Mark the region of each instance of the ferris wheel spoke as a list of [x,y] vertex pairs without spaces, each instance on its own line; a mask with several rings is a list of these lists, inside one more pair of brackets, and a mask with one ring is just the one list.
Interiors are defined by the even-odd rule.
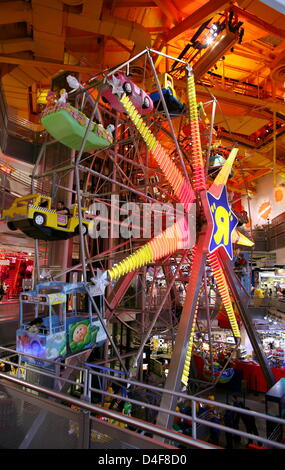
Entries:
[[[182,202],[191,203],[194,201],[194,193],[191,186],[164,149],[157,140],[144,121],[130,100],[126,95],[123,95],[120,101],[134,124],[140,133],[149,149],[152,153],[158,164],[162,170],[170,184],[175,194]],[[183,189],[183,202],[181,198],[181,192]]]
[[214,277],[217,283],[218,289],[224,305],[231,327],[231,328],[237,343],[240,339],[240,332],[232,304],[228,287],[225,275],[224,275],[222,267],[217,256],[215,252],[208,254],[208,259],[209,263],[214,275]]

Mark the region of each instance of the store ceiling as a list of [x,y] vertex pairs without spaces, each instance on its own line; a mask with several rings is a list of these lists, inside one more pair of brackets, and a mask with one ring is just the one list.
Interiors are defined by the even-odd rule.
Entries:
[[[211,22],[218,21],[231,2],[220,0],[104,0],[51,0],[47,2],[42,0],[14,1],[0,1],[0,69],[5,96],[11,113],[27,120],[38,122],[39,116],[33,112],[32,104],[37,87],[48,87],[53,76],[64,69],[81,72],[82,79],[87,78],[107,67],[115,66],[148,46],[177,57],[203,22],[212,18]],[[237,141],[242,148],[242,157],[249,151],[251,156],[248,166],[254,169],[243,172],[242,179],[247,177],[247,188],[254,190],[255,182],[264,172],[257,173],[255,168],[261,166],[268,172],[272,172],[274,166],[277,173],[285,174],[285,138],[281,132],[277,139],[276,165],[274,164],[272,136],[268,136],[268,142],[261,146],[250,140],[255,132],[272,121],[274,111],[279,123],[285,123],[284,85],[285,73],[285,59],[284,46],[285,40],[284,15],[257,0],[239,0],[235,5],[239,21],[243,21],[244,35],[241,45],[236,41],[233,48],[224,49],[224,60],[219,60],[203,74],[199,81],[209,86],[219,102],[215,124],[231,131],[232,135],[220,134],[226,143]],[[158,72],[166,72],[172,63],[164,59],[156,62]],[[245,186],[238,171],[231,183],[241,192]],[[198,98],[206,101],[208,97],[204,87],[198,88]]]

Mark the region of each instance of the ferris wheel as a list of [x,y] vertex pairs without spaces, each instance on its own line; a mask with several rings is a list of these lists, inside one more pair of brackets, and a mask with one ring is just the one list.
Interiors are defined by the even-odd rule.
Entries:
[[[239,148],[230,149],[222,162],[213,163],[214,112],[210,123],[207,119],[202,105],[197,103],[194,72],[187,62],[179,59],[184,72],[179,82],[184,98],[175,90],[176,84],[168,73],[158,77],[153,59],[158,52],[148,49],[127,62],[94,77],[83,84],[69,76],[70,93],[63,91],[56,102],[52,94],[42,118],[42,123],[53,138],[77,152],[73,163],[68,170],[75,174],[78,229],[73,232],[80,235],[80,256],[83,282],[87,284],[91,281],[105,295],[107,323],[118,322],[132,333],[137,350],[125,368],[124,359],[114,338],[108,336],[117,358],[128,376],[138,373],[138,367],[145,347],[155,334],[166,335],[173,343],[172,357],[165,385],[168,389],[180,391],[181,385],[188,386],[195,331],[199,314],[199,303],[202,293],[207,297],[207,266],[211,270],[217,291],[223,303],[236,345],[240,344],[240,331],[233,303],[237,307],[257,354],[268,382],[272,384],[273,378],[247,314],[245,294],[238,283],[232,265],[233,243],[252,246],[253,242],[237,229],[238,220],[229,203],[226,186]],[[140,86],[136,85],[128,75],[137,60],[143,63]],[[90,237],[86,237],[87,220],[83,216],[83,208],[89,206],[89,221],[93,219],[92,228],[88,227]],[[162,401],[164,407],[170,409],[175,406],[173,397],[165,395]],[[67,100],[72,94],[78,98],[72,107]],[[89,118],[84,112],[85,106],[89,106]],[[179,60],[164,55],[170,60]],[[150,93],[144,92],[145,85]]]
[[[173,194],[184,207],[184,213],[171,225],[144,245],[108,269],[106,278],[113,281],[151,263],[156,263],[164,257],[170,257],[179,251],[182,252],[181,264],[191,252],[187,293],[177,332],[173,354],[165,387],[179,389],[180,380],[187,386],[189,376],[194,337],[195,325],[197,318],[202,279],[207,262],[215,279],[218,290],[226,311],[236,344],[240,344],[240,333],[229,289],[240,312],[269,383],[274,380],[265,359],[255,334],[246,314],[245,300],[241,289],[237,287],[235,276],[230,261],[233,256],[233,243],[252,246],[253,242],[237,230],[238,221],[228,202],[226,186],[238,149],[233,148],[217,175],[207,189],[207,167],[203,158],[193,72],[186,63],[185,70],[192,149],[188,158],[192,171],[192,181],[190,182],[181,150],[177,145],[177,140],[173,134],[175,146],[179,157],[180,166],[160,142],[140,114],[124,90],[115,89],[117,98],[136,129],[139,133],[169,184]],[[197,241],[190,249],[189,220],[186,220],[186,214],[195,202],[199,207],[198,215],[201,222],[198,226]],[[143,340],[133,364],[135,365],[162,309],[158,309]],[[159,86],[159,93],[165,115],[170,118],[163,91]],[[169,395],[165,400],[168,406],[172,399]],[[172,123],[168,121],[173,132]]]

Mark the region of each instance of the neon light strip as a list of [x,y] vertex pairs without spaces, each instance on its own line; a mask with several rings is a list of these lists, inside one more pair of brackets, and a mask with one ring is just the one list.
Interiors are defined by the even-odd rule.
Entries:
[[187,386],[189,378],[190,373],[190,369],[192,352],[194,341],[195,326],[196,326],[198,308],[199,298],[198,298],[197,302],[197,306],[195,312],[193,321],[192,328],[188,345],[185,361],[181,379],[182,383],[186,386]]
[[199,124],[198,120],[198,116],[196,94],[194,78],[195,76],[191,75],[187,77],[187,91],[189,106],[189,113],[192,143],[192,159],[194,170],[194,176],[193,180],[194,188],[198,190],[206,190],[206,183],[204,169],[204,164],[201,145]]
[[114,265],[108,272],[110,279],[114,280],[133,270],[135,270],[149,263],[157,260],[180,249],[187,248],[189,247],[189,232],[187,228],[187,223],[183,223],[183,219],[165,230],[158,236],[154,238],[144,246],[129,256],[119,263]]
[[226,280],[221,266],[215,252],[208,255],[208,259],[210,266],[212,270],[217,283],[218,289],[224,305],[231,327],[233,333],[236,338],[240,338],[240,333],[239,329],[233,308],[228,288]]
[[209,191],[217,198],[221,191],[221,187],[226,184],[232,168],[235,159],[239,149],[237,148],[233,148],[230,153],[222,168],[219,172],[214,181],[209,189]]
[[159,143],[148,127],[144,122],[140,115],[128,97],[124,94],[120,101],[122,105],[128,114],[143,138],[150,151],[151,151],[158,164],[164,173],[170,184],[176,196],[181,200],[183,195],[183,203],[192,203],[194,200],[194,192],[180,171],[161,145]]
[[[192,327],[189,340],[187,351],[184,364],[181,380],[184,385],[187,386],[189,378],[192,352],[194,341],[194,337],[195,329],[197,318],[199,302],[199,297],[201,296],[198,296],[196,307],[194,315]],[[195,261],[195,257],[197,252],[197,246],[196,244],[193,248],[190,265],[190,269],[192,269],[192,267]]]
[[235,243],[245,246],[249,246],[250,247],[254,246],[254,242],[248,238],[243,234],[236,229],[232,232],[232,242]]

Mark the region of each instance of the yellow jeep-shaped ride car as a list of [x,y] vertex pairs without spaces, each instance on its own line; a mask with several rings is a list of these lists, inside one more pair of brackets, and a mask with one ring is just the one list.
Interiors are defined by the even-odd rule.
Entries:
[[[71,208],[70,215],[66,215],[60,214],[51,208],[51,198],[37,193],[23,197],[18,198],[14,201],[9,209],[3,211],[1,221],[7,221],[8,229],[15,230],[19,229],[29,236],[33,238],[44,240],[56,240],[67,239],[79,234],[79,226],[78,207],[76,204]],[[87,234],[89,226],[93,223],[90,219],[83,218],[82,222],[83,234]],[[86,209],[82,209],[83,215]]]

